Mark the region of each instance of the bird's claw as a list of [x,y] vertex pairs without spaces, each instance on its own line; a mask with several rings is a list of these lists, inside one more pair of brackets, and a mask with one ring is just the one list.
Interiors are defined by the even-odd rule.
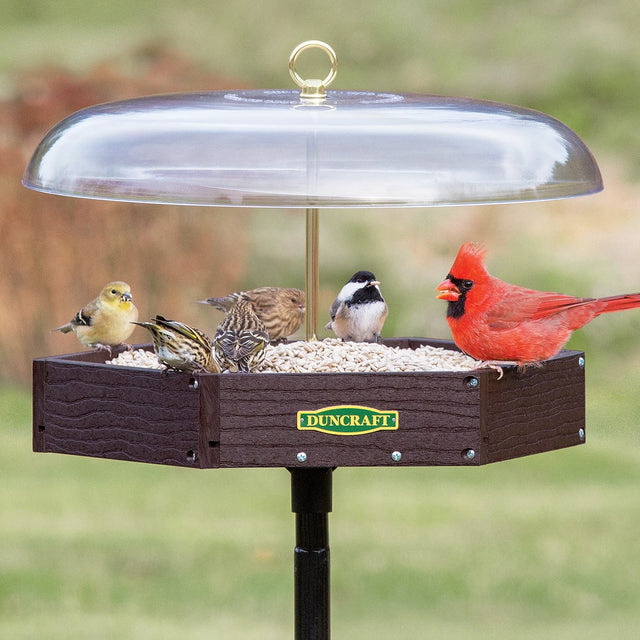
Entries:
[[486,368],[496,371],[498,374],[497,380],[503,379],[504,373],[503,366],[507,365],[512,363],[498,361],[482,361],[478,367],[479,369]]
[[516,367],[519,374],[525,373],[527,366],[539,368],[544,365],[540,362],[530,362],[526,363],[515,361],[482,361],[477,368],[488,368],[494,370],[498,373],[498,381],[504,376],[504,371],[503,367],[509,366]]
[[95,343],[93,346],[96,351],[106,350],[108,353],[110,358],[112,355],[112,349],[110,345],[106,345],[99,343]]

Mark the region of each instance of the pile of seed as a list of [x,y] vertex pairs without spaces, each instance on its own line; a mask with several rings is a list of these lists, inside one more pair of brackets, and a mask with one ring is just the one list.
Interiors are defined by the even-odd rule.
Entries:
[[[299,341],[267,346],[265,360],[258,373],[364,372],[383,372],[394,371],[399,372],[422,371],[465,371],[477,368],[479,362],[459,352],[425,345],[413,349],[387,346],[380,344],[346,342],[333,338],[328,338],[323,340],[311,342]],[[158,361],[154,353],[141,350],[123,352],[106,363],[125,366],[164,368]]]
[[141,349],[123,351],[114,358],[105,362],[105,364],[109,364],[122,366],[146,368],[159,369],[166,369],[165,365],[160,362],[154,352]]
[[478,362],[459,352],[425,345],[415,349],[385,346],[381,344],[345,342],[334,338],[328,338],[321,341],[308,342],[300,341],[268,347],[261,373],[353,372],[422,371],[451,371],[470,370],[477,367]]

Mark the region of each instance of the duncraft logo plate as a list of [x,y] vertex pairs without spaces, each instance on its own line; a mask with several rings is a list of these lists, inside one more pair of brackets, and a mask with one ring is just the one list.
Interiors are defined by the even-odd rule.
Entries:
[[384,430],[398,430],[398,411],[382,411],[368,407],[351,405],[338,405],[311,411],[298,411],[297,416],[297,429],[302,430],[313,430],[336,435],[359,435]]

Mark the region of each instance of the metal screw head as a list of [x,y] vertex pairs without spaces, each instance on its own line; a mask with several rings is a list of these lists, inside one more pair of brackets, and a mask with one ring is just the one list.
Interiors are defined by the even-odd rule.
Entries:
[[475,450],[471,449],[467,449],[464,453],[464,457],[468,460],[472,460],[475,458],[476,454]]
[[402,456],[401,452],[399,451],[394,451],[391,455],[391,457],[394,462],[398,462],[401,460]]
[[307,458],[307,454],[304,452],[299,452],[296,457],[297,461],[301,463],[302,463],[306,462]]
[[580,440],[583,441],[585,440],[585,430],[582,428],[580,428],[578,433],[579,437]]
[[479,386],[479,381],[476,377],[472,376],[467,376],[469,377],[465,378],[465,383],[468,388],[475,389]]
[[585,364],[585,358],[582,356],[581,355],[578,359],[578,365],[580,368],[584,368]]
[[197,390],[199,384],[197,379],[193,378],[191,378],[189,382],[189,389],[192,390]]

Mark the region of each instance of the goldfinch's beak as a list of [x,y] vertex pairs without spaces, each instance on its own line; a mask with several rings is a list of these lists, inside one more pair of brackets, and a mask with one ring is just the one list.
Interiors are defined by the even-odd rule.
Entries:
[[120,300],[123,302],[130,302],[132,301],[132,297],[131,293],[127,292],[125,292],[121,294]]
[[445,279],[436,289],[437,293],[438,291],[437,299],[442,300],[453,302],[457,302],[460,296],[460,291],[449,279]]

